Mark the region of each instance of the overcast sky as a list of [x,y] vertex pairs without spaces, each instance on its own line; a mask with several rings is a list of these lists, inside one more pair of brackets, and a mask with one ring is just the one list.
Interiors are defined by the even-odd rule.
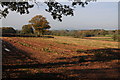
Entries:
[[116,2],[93,2],[91,3],[84,8],[83,8],[79,6],[76,7],[74,11],[74,13],[75,15],[71,17],[72,16],[63,16],[62,20],[64,21],[60,22],[57,20],[53,20],[51,15],[47,12],[46,13],[45,8],[46,8],[48,7],[44,5],[46,4],[41,3],[41,5],[38,9],[38,6],[33,7],[35,8],[30,9],[30,14],[24,15],[19,15],[18,13],[14,12],[10,12],[10,14],[6,17],[8,18],[2,19],[2,26],[6,27],[11,26],[9,27],[14,27],[16,29],[21,29],[23,25],[28,24],[28,21],[33,17],[37,15],[42,15],[47,18],[47,19],[49,22],[51,26],[51,29],[56,29],[54,30],[63,29],[71,29],[69,30],[74,29],[108,29],[106,30],[114,29],[118,29],[118,3]]

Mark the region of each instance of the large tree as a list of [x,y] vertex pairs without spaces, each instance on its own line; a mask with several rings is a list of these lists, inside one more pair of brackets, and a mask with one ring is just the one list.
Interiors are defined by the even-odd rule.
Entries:
[[48,21],[47,22],[46,18],[41,15],[36,15],[36,16],[32,18],[29,22],[30,24],[31,22],[31,24],[34,28],[35,29],[35,33],[37,33],[37,35],[43,35],[46,30],[51,28]]

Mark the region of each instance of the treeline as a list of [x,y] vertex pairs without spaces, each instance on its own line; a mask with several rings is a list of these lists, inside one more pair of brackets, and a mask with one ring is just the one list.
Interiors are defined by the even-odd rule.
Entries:
[[16,30],[12,27],[1,27],[0,30],[2,33],[0,36],[7,37],[23,37],[21,36],[26,37],[31,37],[34,36],[30,33],[27,33],[23,34],[23,30]]
[[103,34],[103,36],[107,35],[111,35],[118,34],[118,30],[106,30],[100,29],[97,29],[93,30],[51,30],[51,35],[62,36],[72,36],[76,38],[80,38],[89,37],[98,36],[102,36]]
[[44,32],[42,31],[43,34],[38,36],[38,33],[33,29],[35,28],[33,28],[29,25],[24,25],[22,28],[22,30],[16,30],[12,27],[2,27],[1,26],[0,31],[2,34],[0,36],[7,37],[41,37],[47,33],[47,32],[51,32],[48,30],[44,30]]
[[94,30],[52,30],[50,34],[50,35],[63,36],[73,36],[75,38],[79,38],[90,37],[101,36],[105,36],[103,37],[107,36],[108,38],[108,36],[112,37],[115,41],[119,41],[120,39],[120,34],[119,36],[120,30],[108,30],[100,29],[96,29]]
[[[44,35],[48,35],[63,36],[71,36],[75,38],[79,38],[90,37],[101,36],[108,37],[108,36],[113,38],[114,41],[119,41],[120,40],[120,36],[119,32],[120,34],[120,30],[108,30],[100,29],[96,29],[94,30],[47,30],[42,34]],[[16,30],[12,27],[4,27],[0,28],[1,30],[2,28],[2,36],[8,36],[6,37],[14,36],[23,37],[21,36],[26,37],[36,37],[36,33],[33,28],[27,25],[24,25],[22,28],[22,30]]]

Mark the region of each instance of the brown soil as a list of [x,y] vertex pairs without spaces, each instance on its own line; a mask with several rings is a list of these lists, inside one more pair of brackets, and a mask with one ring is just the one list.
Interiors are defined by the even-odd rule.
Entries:
[[[105,80],[119,80],[120,70],[119,71],[120,65],[119,66],[120,62],[120,49],[113,48],[105,49],[98,49],[93,47],[76,45],[63,44],[59,44],[51,41],[52,42],[50,42],[43,40],[39,41],[35,40],[35,41],[29,39],[25,40],[20,38],[14,37],[8,38],[10,37],[5,37],[0,39],[2,39],[2,60],[3,72],[2,74],[3,78],[37,78],[41,80]],[[108,56],[104,56],[103,54],[102,60],[100,57],[100,59],[98,58],[96,59],[93,53],[102,53]],[[85,51],[76,51],[74,50],[81,49]],[[28,45],[25,44],[30,44]]]

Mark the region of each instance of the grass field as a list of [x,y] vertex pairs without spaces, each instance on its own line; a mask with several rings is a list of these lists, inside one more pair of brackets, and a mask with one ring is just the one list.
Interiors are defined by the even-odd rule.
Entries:
[[83,79],[81,80],[87,79],[89,80],[98,79],[102,80],[104,78],[119,79],[119,72],[117,71],[120,66],[119,64],[120,50],[118,47],[118,42],[109,41],[95,40],[87,39],[83,39],[68,37],[58,36],[54,36],[54,38],[49,38],[29,37],[5,37],[1,38],[3,42],[2,50],[3,52],[3,78],[42,78],[42,80],[50,80],[48,79],[57,80],[76,80]]
[[[97,37],[85,37],[85,39],[89,39],[96,40],[107,41],[111,41],[115,42],[113,38],[108,36],[104,37],[106,36],[101,36]],[[117,41],[116,40],[116,42],[117,42]]]

